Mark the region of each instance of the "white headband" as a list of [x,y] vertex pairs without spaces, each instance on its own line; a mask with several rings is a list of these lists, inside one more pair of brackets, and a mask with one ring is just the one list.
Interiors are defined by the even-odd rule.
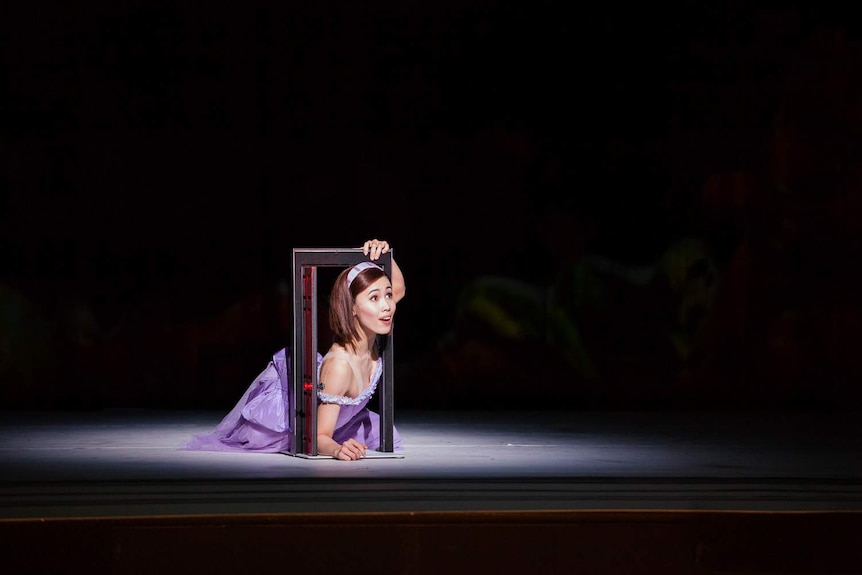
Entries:
[[349,272],[347,276],[347,285],[349,290],[352,283],[359,273],[365,270],[373,267],[384,271],[382,267],[370,261],[366,261],[358,264],[353,267]]

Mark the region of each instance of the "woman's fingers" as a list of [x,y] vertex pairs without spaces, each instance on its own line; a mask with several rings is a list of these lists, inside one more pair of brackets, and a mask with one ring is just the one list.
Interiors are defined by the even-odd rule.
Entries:
[[390,247],[387,241],[374,239],[366,241],[363,245],[363,251],[364,255],[369,256],[373,260],[378,258],[382,254],[387,253]]
[[346,451],[345,455],[349,455],[350,459],[354,460],[359,459],[365,455],[366,449],[365,445],[354,440],[349,440],[343,444],[342,452]]

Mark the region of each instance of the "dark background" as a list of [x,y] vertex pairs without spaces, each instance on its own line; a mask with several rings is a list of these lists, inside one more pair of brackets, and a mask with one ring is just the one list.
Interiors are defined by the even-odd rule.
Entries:
[[396,406],[428,409],[488,406],[550,407],[677,406],[858,407],[862,316],[858,302],[862,172],[859,160],[862,107],[858,26],[837,4],[739,1],[648,3],[639,7],[561,2],[444,2],[133,3],[6,2],[0,9],[0,186],[0,397],[3,409],[229,408],[277,349],[289,344],[291,248],[357,246],[370,237],[389,239],[407,278],[408,296],[399,307],[396,337]]

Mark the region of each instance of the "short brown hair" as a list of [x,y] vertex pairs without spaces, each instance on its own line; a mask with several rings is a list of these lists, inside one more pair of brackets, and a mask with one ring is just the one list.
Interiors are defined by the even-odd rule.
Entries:
[[382,277],[388,277],[382,270],[376,267],[371,267],[360,272],[348,287],[347,275],[353,267],[347,267],[339,274],[334,283],[329,300],[329,323],[333,336],[333,341],[343,346],[348,346],[355,351],[354,343],[359,337],[359,332],[355,324],[353,313],[353,306],[356,296]]

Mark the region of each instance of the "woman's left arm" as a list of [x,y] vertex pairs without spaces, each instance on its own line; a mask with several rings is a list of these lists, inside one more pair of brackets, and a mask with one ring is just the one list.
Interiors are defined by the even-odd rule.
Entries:
[[[393,292],[393,298],[397,304],[406,294],[406,285],[402,271],[393,256],[391,260],[392,263],[391,280]],[[372,261],[378,259],[381,254],[388,253],[391,247],[387,241],[381,240],[373,239],[366,241],[363,245],[363,253],[369,257]]]
[[391,260],[392,266],[392,274],[391,278],[393,293],[393,298],[397,304],[406,294],[406,287],[402,271],[393,257]]

